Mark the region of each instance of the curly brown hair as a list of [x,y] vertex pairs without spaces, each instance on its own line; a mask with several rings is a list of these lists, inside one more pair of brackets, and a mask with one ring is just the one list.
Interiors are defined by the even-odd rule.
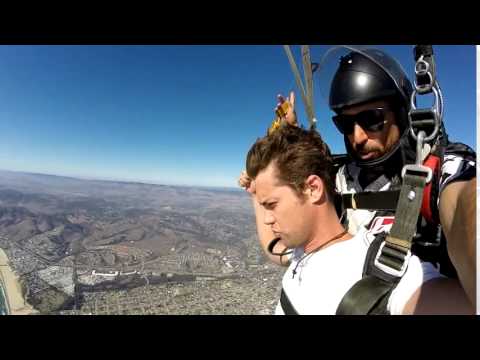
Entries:
[[333,162],[329,148],[318,133],[314,129],[309,131],[295,126],[287,125],[281,127],[271,134],[257,140],[248,153],[246,163],[247,175],[254,180],[260,172],[268,167],[271,162],[274,160],[278,171],[278,178],[282,183],[292,187],[299,195],[305,190],[305,182],[309,175],[317,175],[322,179],[330,200],[333,200],[335,192],[334,185],[334,169]]

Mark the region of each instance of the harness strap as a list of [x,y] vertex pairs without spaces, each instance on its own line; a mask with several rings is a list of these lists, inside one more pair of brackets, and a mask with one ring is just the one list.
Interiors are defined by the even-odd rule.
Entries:
[[[431,201],[432,187],[433,181],[426,185],[422,202],[421,209],[421,213],[424,218],[430,223],[434,222],[433,214],[432,210]],[[440,174],[440,164],[441,162],[439,157],[434,155],[429,155],[429,156],[424,163],[424,165],[432,170],[433,174]]]
[[[343,298],[336,311],[336,315],[360,315],[379,314],[386,313],[386,306],[379,306],[388,303],[388,298],[396,284],[384,281],[374,276],[368,275],[354,285]],[[375,310],[383,307],[382,311]]]
[[405,172],[394,223],[389,235],[386,237],[385,244],[379,253],[378,261],[375,265],[380,267],[385,266],[387,272],[392,269],[397,272],[401,278],[405,270],[412,243],[412,239],[416,232],[418,219],[423,197],[423,191],[426,184],[427,176],[425,173],[419,172],[414,168]]
[[414,50],[414,59],[416,63],[415,67],[416,81],[415,83],[417,91],[421,94],[426,94],[432,92],[432,87],[436,82],[436,67],[434,58],[433,49],[432,45],[415,45]]
[[433,49],[432,45],[416,45],[414,48],[414,58],[416,62],[420,57],[421,56],[432,56],[433,54]]
[[395,190],[393,191],[369,192],[341,194],[342,201],[343,208],[359,209],[378,210],[395,210],[397,205],[398,199],[400,194],[400,190]]
[[283,288],[282,287],[280,299],[280,304],[283,311],[285,315],[299,315],[291,303]]
[[401,188],[396,212],[395,221],[389,235],[380,234],[369,247],[365,263],[363,276],[344,296],[338,308],[336,313],[344,315],[349,314],[386,314],[389,296],[404,274],[408,265],[412,240],[415,234],[425,186],[431,174],[423,167],[416,165],[411,165],[404,168],[403,183]]
[[[341,204],[344,209],[355,209],[378,210],[396,210],[400,193],[400,190],[387,190],[389,191],[371,192],[365,192],[341,194]],[[432,208],[433,203],[432,194],[434,191],[432,187],[438,185],[438,179],[436,179],[440,174],[441,161],[439,156],[430,153],[423,165],[431,169],[435,180],[430,182],[425,186],[422,200],[420,214],[430,223],[437,223],[436,216]]]
[[363,278],[354,285],[343,297],[336,311],[336,315],[348,315],[387,314],[387,306],[389,297],[399,280],[399,278],[386,273],[375,266],[375,260],[381,246],[385,242],[386,233],[379,233],[368,248],[363,270]]

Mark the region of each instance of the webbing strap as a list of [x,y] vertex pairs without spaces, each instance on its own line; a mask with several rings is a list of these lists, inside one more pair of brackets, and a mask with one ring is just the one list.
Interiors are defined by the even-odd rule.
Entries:
[[415,45],[414,48],[415,72],[415,85],[416,91],[420,94],[427,94],[432,92],[432,88],[436,83],[436,67],[434,58],[433,49],[432,45]]
[[[421,213],[424,218],[430,223],[434,222],[433,217],[433,213],[431,203],[433,181],[426,185],[424,192],[424,195],[422,200]],[[441,162],[439,157],[434,155],[429,155],[423,165],[428,167],[432,170],[433,174],[440,174],[440,164]]]
[[405,270],[405,265],[406,257],[411,248],[413,238],[416,232],[420,209],[422,202],[424,189],[426,184],[427,173],[413,170],[407,170],[404,175],[397,208],[395,216],[395,221],[391,229],[390,234],[386,237],[385,244],[381,251],[378,262],[397,271]]
[[422,55],[425,57],[432,56],[433,54],[433,49],[432,45],[415,45],[414,48],[414,60],[417,61]]
[[299,315],[291,303],[283,288],[282,287],[280,299],[280,304],[285,315]]
[[[392,211],[396,209],[400,193],[400,190],[387,190],[389,191],[371,192],[366,192],[339,194],[339,202],[341,198],[342,209],[348,209],[382,210],[390,210]],[[434,215],[432,207],[432,191],[433,181],[427,184],[424,189],[421,207],[421,215],[430,223],[435,223]],[[441,161],[439,156],[430,154],[425,161],[423,165],[431,169],[433,174],[437,177],[440,172]],[[438,185],[438,178],[435,185]]]
[[420,173],[415,174],[412,172],[407,171],[404,176],[402,188],[401,188],[395,217],[395,221],[390,232],[390,237],[393,237],[410,241],[410,243],[416,231],[417,223],[423,196],[423,191],[426,184],[426,177],[424,174]]
[[397,204],[400,192],[400,190],[394,190],[392,191],[370,192],[366,192],[343,194],[341,195],[343,208],[348,209],[386,210],[394,210],[397,208]]
[[338,308],[336,313],[340,315],[355,314],[386,314],[388,298],[394,288],[405,272],[409,257],[412,240],[415,232],[423,196],[423,192],[427,181],[428,173],[419,166],[413,166],[405,169],[396,212],[395,221],[389,234],[384,240],[380,236],[370,245],[365,264],[364,276],[345,294]]
[[383,303],[384,298],[388,296],[396,285],[396,283],[388,282],[382,280],[374,276],[369,275],[363,278],[352,287],[343,298],[338,307],[335,315],[358,315],[379,314],[384,312],[382,311],[378,312],[377,307],[378,309],[380,303]]

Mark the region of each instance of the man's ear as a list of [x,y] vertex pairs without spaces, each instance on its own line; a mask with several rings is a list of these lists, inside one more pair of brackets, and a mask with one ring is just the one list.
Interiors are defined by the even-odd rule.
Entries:
[[312,203],[317,203],[325,199],[325,189],[323,180],[319,176],[315,175],[310,175],[305,182],[305,188],[304,193],[307,197],[308,201]]

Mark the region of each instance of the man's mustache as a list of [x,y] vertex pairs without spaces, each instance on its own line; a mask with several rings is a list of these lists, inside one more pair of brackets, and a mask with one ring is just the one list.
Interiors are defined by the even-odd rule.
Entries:
[[354,150],[359,153],[365,154],[371,152],[376,152],[380,150],[376,147],[368,146],[365,144],[357,144],[354,146]]

